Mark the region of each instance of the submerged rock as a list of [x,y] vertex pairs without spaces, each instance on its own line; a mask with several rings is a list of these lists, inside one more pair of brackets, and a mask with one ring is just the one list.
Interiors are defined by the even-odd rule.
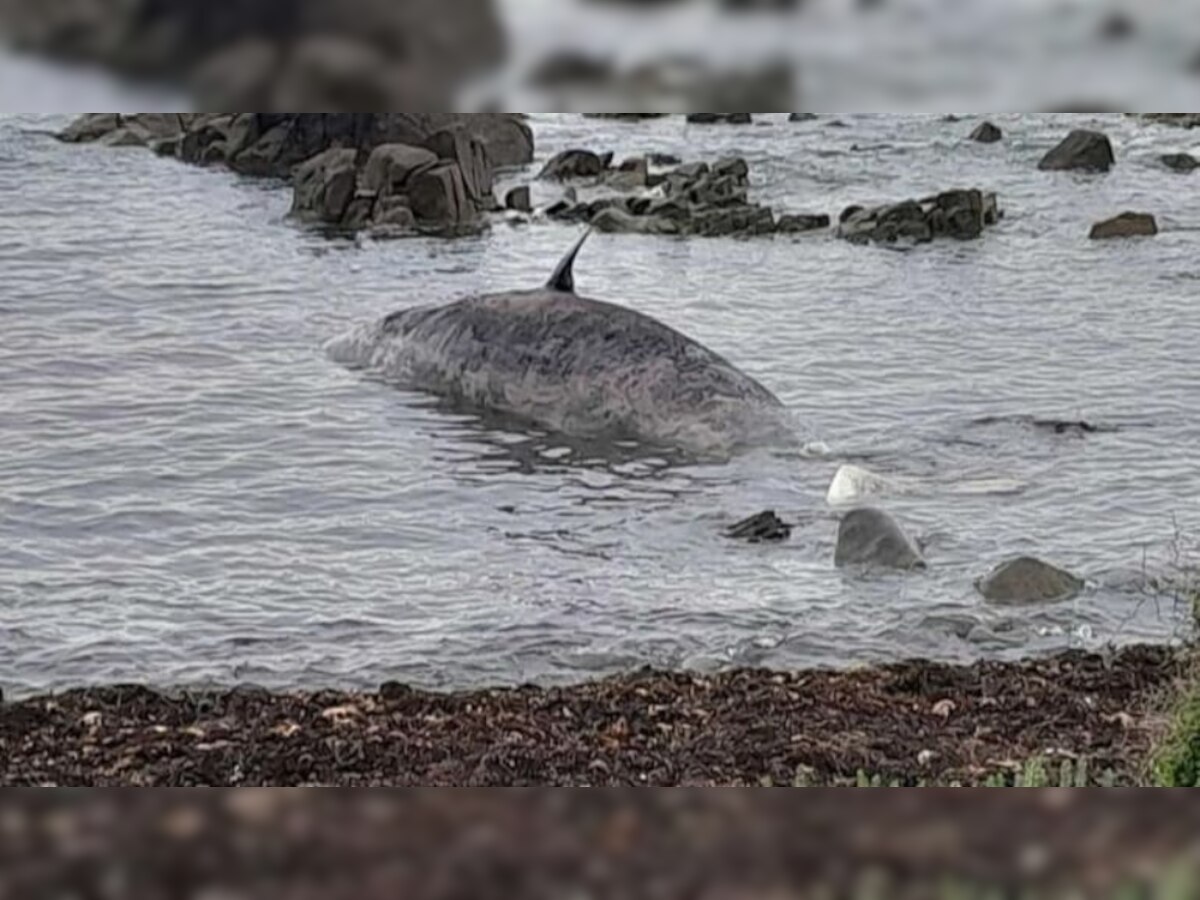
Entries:
[[1055,147],[1046,153],[1037,166],[1041,170],[1079,170],[1095,172],[1107,172],[1115,162],[1110,140],[1101,132],[1079,129],[1073,131]]
[[788,119],[789,122],[806,122],[815,120],[819,118],[817,114],[813,113],[790,113]]
[[1160,157],[1160,161],[1168,168],[1176,172],[1183,173],[1189,173],[1200,166],[1200,161],[1193,156],[1187,153],[1179,152],[1181,153],[1165,154]]
[[977,126],[969,135],[969,139],[983,143],[992,143],[1000,141],[1003,136],[1001,129],[989,121],[985,121]]
[[739,125],[752,123],[753,118],[751,113],[690,113],[685,117],[689,123],[700,124],[728,124]]
[[942,236],[963,240],[978,238],[985,227],[995,224],[1000,216],[995,194],[974,189],[947,191],[932,197],[869,208],[854,205],[845,209],[839,219],[838,236],[855,243],[908,241],[915,243],[925,243]]
[[599,176],[606,168],[611,159],[611,154],[607,161],[600,155],[587,149],[574,148],[559,152],[547,162],[538,175],[540,179],[563,180],[593,177]]
[[832,222],[828,214],[783,214],[777,219],[776,228],[777,233],[799,233],[828,228]]
[[1072,574],[1033,557],[1019,557],[1001,564],[985,577],[976,582],[977,589],[988,601],[999,603],[1031,603],[1061,601],[1073,597],[1082,589],[1084,582]]
[[916,544],[887,512],[873,507],[862,507],[848,512],[840,522],[835,553],[835,566],[860,566],[872,568],[891,568],[907,570],[925,568],[926,563]]
[[1112,218],[1092,225],[1088,238],[1095,239],[1102,239],[1139,236],[1155,236],[1158,232],[1157,224],[1153,215],[1142,213],[1127,211]]
[[766,541],[783,541],[790,537],[792,527],[780,519],[773,510],[767,510],[732,525],[726,531],[726,536],[754,543]]

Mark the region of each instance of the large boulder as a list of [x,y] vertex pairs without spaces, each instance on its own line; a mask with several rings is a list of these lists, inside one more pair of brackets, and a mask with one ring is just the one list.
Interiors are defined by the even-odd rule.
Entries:
[[362,187],[381,195],[403,194],[409,181],[415,174],[437,165],[439,156],[430,149],[403,144],[383,144],[370,152],[362,178]]
[[1039,170],[1078,170],[1094,172],[1107,172],[1115,161],[1111,144],[1107,136],[1100,132],[1090,130],[1078,129],[1073,131],[1055,147],[1048,151],[1038,164]]
[[926,564],[920,550],[895,519],[883,510],[871,507],[861,507],[844,514],[840,522],[835,553],[835,565],[839,567],[856,566],[871,568],[889,568],[907,570],[924,568]]
[[1158,232],[1157,224],[1153,215],[1142,213],[1127,211],[1112,218],[1092,225],[1088,238],[1095,239],[1102,239],[1141,236],[1155,236]]
[[334,148],[317,155],[298,168],[295,174],[292,214],[301,220],[316,221],[333,224],[341,224],[346,214],[351,201],[355,197],[358,177],[356,165],[356,151],[348,148]]
[[551,158],[543,167],[538,176],[542,179],[563,180],[595,177],[602,174],[611,160],[589,150],[578,148],[573,148],[560,152]]
[[472,135],[465,127],[456,126],[439,130],[426,139],[423,146],[435,154],[439,159],[456,163],[460,169],[468,196],[479,210],[488,210],[495,206],[492,171],[486,148],[483,142]]
[[1072,574],[1036,558],[1024,556],[1004,562],[976,583],[977,590],[988,600],[997,603],[1031,603],[1060,601],[1073,597],[1082,589],[1084,582]]
[[456,229],[473,224],[477,219],[477,209],[469,197],[462,171],[456,163],[444,161],[431,168],[423,170],[414,176],[407,190],[410,206],[418,225],[428,228],[445,229]]

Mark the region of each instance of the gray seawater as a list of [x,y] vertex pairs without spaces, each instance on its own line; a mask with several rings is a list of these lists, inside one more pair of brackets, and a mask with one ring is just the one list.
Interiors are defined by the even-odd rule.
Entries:
[[[559,223],[496,224],[485,237],[456,240],[335,240],[287,221],[288,189],[158,158],[144,150],[62,146],[44,133],[65,118],[15,114],[0,121],[0,686],[11,693],[111,681],[369,686],[390,678],[436,687],[574,680],[638,666],[844,666],[916,655],[963,661],[1172,636],[1180,626],[1171,599],[1147,596],[1140,571],[1171,569],[1174,537],[1200,534],[1196,345],[1200,306],[1200,175],[1176,176],[1157,165],[1157,154],[1200,144],[1200,136],[1111,117],[995,116],[1008,138],[990,147],[964,141],[973,121],[844,115],[845,129],[766,117],[766,126],[693,128],[676,118],[635,126],[570,116],[535,116],[539,159],[570,145],[708,159],[733,151],[751,160],[755,195],[780,209],[837,211],[850,202],[899,199],[961,184],[998,190],[1006,218],[978,242],[930,244],[909,252],[849,245],[826,235],[748,241],[595,235],[576,267],[581,292],[630,304],[700,339],[776,391],[827,454],[810,459],[754,453],[723,465],[685,465],[622,448],[586,448],[498,421],[481,421],[338,367],[322,349],[331,338],[403,306],[540,283],[578,232]],[[883,502],[927,543],[928,573],[860,577],[832,567],[836,522],[823,494],[843,460],[932,485]],[[989,609],[971,583],[1008,554],[1036,552],[1087,577],[1088,589],[1072,602],[1033,609]],[[1070,127],[1097,123],[1112,136],[1120,163],[1106,177],[1037,172],[1036,159]],[[779,546],[744,546],[721,537],[724,524],[770,506],[798,525],[791,541]],[[1156,212],[1164,233],[1151,240],[1088,242],[1089,223],[1128,208]],[[1081,437],[1035,430],[1014,417],[1082,418],[1114,429]],[[970,478],[1014,478],[1026,487],[1011,495],[958,495],[944,486]]]

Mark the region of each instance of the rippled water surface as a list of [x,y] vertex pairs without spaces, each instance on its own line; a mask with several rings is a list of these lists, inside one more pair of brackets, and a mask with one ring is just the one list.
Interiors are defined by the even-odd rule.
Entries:
[[[701,129],[674,118],[635,127],[571,116],[535,118],[539,159],[568,145],[708,158],[736,150],[751,161],[755,195],[780,209],[836,212],[850,202],[899,199],[961,184],[998,190],[1007,217],[978,242],[930,244],[910,252],[851,246],[825,235],[745,241],[595,235],[576,268],[581,292],[633,305],[700,339],[776,391],[829,454],[811,459],[752,454],[725,465],[683,465],[626,450],[580,447],[501,422],[482,422],[338,367],[322,346],[351,327],[406,305],[541,283],[577,232],[560,224],[496,225],[486,237],[458,240],[338,241],[288,223],[286,188],[168,161],[141,150],[61,146],[43,133],[64,119],[21,114],[0,120],[0,687],[20,691],[111,680],[368,686],[393,677],[435,687],[572,679],[634,666],[843,665],[915,655],[964,660],[1170,635],[1177,627],[1169,601],[1145,599],[1139,570],[1170,563],[1172,536],[1200,533],[1196,345],[1200,318],[1200,175],[1176,176],[1157,165],[1157,154],[1200,143],[1198,135],[1101,116],[1120,161],[1106,177],[1037,172],[1037,157],[1080,118],[999,116],[1006,142],[986,147],[962,140],[972,121],[845,115],[845,129],[816,123]],[[924,485],[884,502],[927,544],[928,573],[863,578],[831,566],[836,522],[823,497],[834,470],[847,459]],[[1034,609],[989,609],[971,583],[1004,556],[1033,551],[1087,576],[1089,588],[1073,602]],[[721,537],[724,524],[769,506],[798,525],[788,544],[750,547]],[[1088,242],[1089,223],[1127,208],[1156,212],[1164,232],[1153,240]],[[1113,429],[1082,436],[1033,429],[1015,416],[1081,418]],[[962,494],[953,485],[975,478],[1015,479],[1025,487],[1015,495]]]

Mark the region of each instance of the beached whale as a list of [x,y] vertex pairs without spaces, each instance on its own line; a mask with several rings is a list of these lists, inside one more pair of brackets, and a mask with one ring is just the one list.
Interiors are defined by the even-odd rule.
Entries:
[[795,442],[783,405],[768,389],[707,348],[653,318],[622,306],[577,295],[572,265],[587,236],[586,232],[560,263],[544,287],[469,297],[443,305],[408,308],[333,341],[328,348],[331,357],[343,364],[475,408],[509,414],[563,434],[587,438],[630,439],[699,456],[726,456],[751,446]]

